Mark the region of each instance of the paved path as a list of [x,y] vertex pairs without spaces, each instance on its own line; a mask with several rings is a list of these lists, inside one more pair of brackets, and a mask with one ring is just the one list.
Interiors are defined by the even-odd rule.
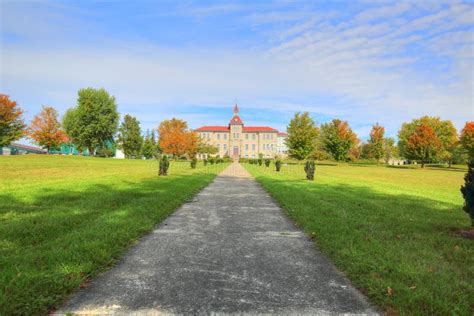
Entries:
[[238,164],[232,164],[207,187],[198,194],[194,200],[182,206],[128,252],[118,264],[108,272],[94,280],[88,287],[77,292],[61,310],[77,313],[110,313],[127,314],[132,312],[153,314],[166,313],[279,313],[283,314],[350,313],[374,313],[367,302],[314,246],[312,242],[284,216],[281,209],[253,178]]

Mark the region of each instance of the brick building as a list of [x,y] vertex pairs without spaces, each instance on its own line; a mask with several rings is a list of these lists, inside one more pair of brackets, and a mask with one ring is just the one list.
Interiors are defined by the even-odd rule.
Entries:
[[[274,128],[266,126],[246,126],[238,114],[239,111],[237,103],[234,108],[234,115],[227,126],[203,126],[195,130],[199,134],[200,138],[218,149],[218,155],[221,157],[229,156],[235,159],[242,158],[258,158],[260,154],[267,158],[274,158],[278,153],[278,130]],[[198,158],[205,158],[203,154]]]

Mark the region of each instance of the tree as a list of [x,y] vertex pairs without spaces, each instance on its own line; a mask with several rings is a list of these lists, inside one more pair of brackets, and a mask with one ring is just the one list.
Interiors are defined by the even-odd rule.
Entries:
[[425,163],[431,161],[439,152],[442,147],[442,143],[432,128],[425,124],[416,127],[415,131],[408,138],[407,142],[405,146],[405,154],[408,159],[417,160],[421,161],[422,168],[424,168]]
[[467,153],[469,162],[474,162],[474,121],[469,121],[471,122],[467,122],[461,132],[460,137],[460,143],[461,145]]
[[384,127],[380,126],[377,122],[372,128],[369,141],[371,156],[377,160],[377,162],[382,158],[384,157]]
[[61,144],[67,142],[68,138],[65,132],[61,129],[61,125],[58,119],[58,114],[56,110],[52,107],[48,106],[43,106],[42,110],[39,114],[34,117],[28,129],[27,128],[27,133],[31,139],[32,139],[40,146],[47,149],[47,153],[51,149],[60,147]]
[[13,141],[17,140],[23,136],[24,129],[26,127],[22,118],[23,110],[19,107],[15,101],[9,99],[9,96],[4,94],[0,94],[0,147],[7,146]]
[[63,119],[63,125],[67,134],[78,147],[81,150],[87,147],[90,155],[94,155],[97,148],[105,146],[107,142],[112,142],[117,131],[119,120],[115,98],[108,93],[105,89],[99,89],[88,88],[79,90],[78,97],[77,106],[68,110]]
[[196,133],[189,130],[186,121],[174,118],[172,119],[161,122],[158,129],[159,135],[159,146],[164,153],[168,154],[172,154],[178,157],[188,154],[190,157],[194,157],[198,149],[198,138]]
[[299,160],[302,160],[308,157],[313,151],[315,149],[316,141],[319,131],[314,122],[310,116],[308,112],[301,113],[297,112],[292,120],[291,120],[287,129],[288,136],[285,141],[288,148],[288,152],[290,156]]
[[384,157],[385,163],[389,163],[390,160],[394,158],[398,157],[398,149],[395,145],[395,140],[392,138],[385,138],[384,141]]
[[323,124],[321,127],[321,137],[323,145],[326,151],[330,153],[336,161],[344,160],[347,158],[349,151],[358,141],[357,136],[351,129],[346,121],[342,121],[338,119],[334,119],[329,123]]
[[417,127],[424,125],[429,126],[434,132],[434,133],[442,145],[437,148],[437,152],[431,158],[433,161],[441,158],[443,152],[451,150],[457,141],[457,132],[452,122],[448,120],[443,121],[438,117],[423,116],[422,118],[415,119],[408,123],[404,123],[398,133],[398,142],[399,154],[403,157],[408,158],[406,151],[407,142],[409,137],[413,134]]
[[141,134],[140,124],[138,120],[134,117],[127,114],[119,128],[118,141],[118,145],[124,152],[125,158],[131,158],[136,159],[141,158],[141,151],[143,142],[143,138]]
[[470,160],[468,164],[468,171],[464,177],[464,184],[461,188],[461,192],[463,196],[465,202],[463,208],[464,211],[469,214],[471,221],[471,226],[474,227],[474,161]]
[[152,138],[152,136],[149,131],[150,130],[147,130],[145,138],[143,142],[142,149],[142,155],[147,159],[151,159],[156,156],[156,146],[154,143],[154,134]]
[[198,153],[203,154],[212,155],[218,153],[218,151],[217,147],[211,145],[206,143],[207,142],[200,141],[198,145]]

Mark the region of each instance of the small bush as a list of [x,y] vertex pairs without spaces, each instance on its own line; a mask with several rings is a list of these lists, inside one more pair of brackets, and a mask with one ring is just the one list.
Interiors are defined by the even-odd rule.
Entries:
[[195,158],[192,158],[191,162],[190,165],[191,163],[191,168],[194,169],[196,168],[197,164],[197,158],[193,157]]
[[312,160],[307,160],[304,169],[306,174],[306,178],[309,180],[314,180],[315,168],[315,162]]
[[268,159],[265,159],[265,166],[268,167],[270,166],[270,159],[266,158]]
[[461,192],[463,196],[465,202],[463,208],[464,211],[469,214],[471,221],[471,226],[474,227],[474,162],[468,162],[468,172],[465,174],[464,179],[465,183],[461,188]]
[[159,176],[166,176],[168,173],[169,165],[169,161],[167,155],[163,155],[160,160],[159,163]]
[[281,168],[281,165],[282,163],[280,159],[277,159],[275,162],[275,164],[276,172],[280,172]]
[[209,159],[208,160],[211,165],[213,165],[215,163],[215,159],[213,157],[209,157]]
[[208,161],[209,160],[205,159],[202,161],[204,162],[204,166],[207,166],[208,162]]
[[263,160],[262,158],[258,158],[258,160],[257,161],[259,166],[262,166]]

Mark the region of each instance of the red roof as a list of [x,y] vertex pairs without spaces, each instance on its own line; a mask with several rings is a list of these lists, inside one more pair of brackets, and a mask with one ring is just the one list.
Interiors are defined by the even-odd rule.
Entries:
[[198,131],[228,131],[229,129],[229,127],[227,126],[203,126],[195,130]]
[[288,136],[288,134],[283,132],[278,132],[278,136],[280,136],[284,137]]
[[243,130],[245,132],[279,132],[275,129],[267,126],[261,126],[245,127],[244,125]]
[[239,116],[238,115],[234,115],[230,121],[229,124],[238,124],[243,125],[243,123]]
[[[254,126],[248,127],[244,126],[243,128],[243,132],[279,132],[275,129],[267,126]],[[222,131],[226,132],[230,130],[228,126],[203,126],[199,128],[194,131],[211,131],[209,132],[216,131]]]
[[238,106],[236,102],[234,109],[234,112],[235,114],[239,112]]

